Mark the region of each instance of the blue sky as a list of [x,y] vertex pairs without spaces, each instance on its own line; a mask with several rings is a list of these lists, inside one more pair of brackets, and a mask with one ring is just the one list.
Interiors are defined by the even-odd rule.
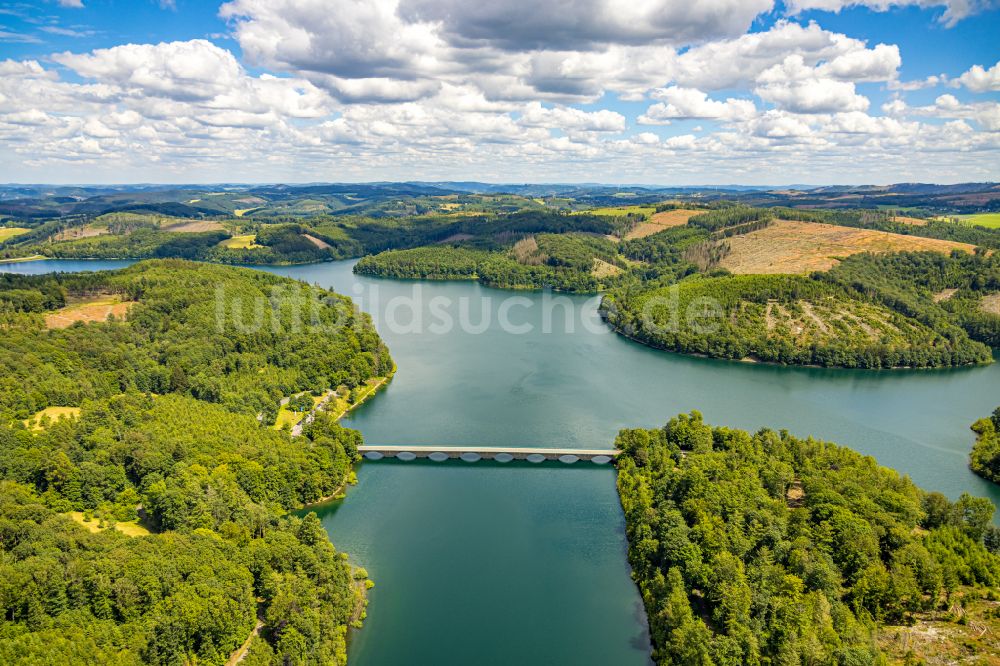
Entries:
[[475,179],[491,181],[592,181],[673,184],[880,183],[910,181],[1000,180],[1000,10],[994,1],[927,0],[840,2],[836,0],[727,0],[626,2],[619,0],[571,0],[555,10],[528,0],[469,3],[456,0],[235,0],[231,2],[64,0],[4,4],[0,9],[0,180],[22,182],[162,182]]

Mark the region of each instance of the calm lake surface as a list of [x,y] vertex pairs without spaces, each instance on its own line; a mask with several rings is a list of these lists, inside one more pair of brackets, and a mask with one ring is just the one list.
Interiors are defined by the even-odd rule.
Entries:
[[[967,455],[974,438],[968,426],[1000,405],[1000,363],[985,368],[927,371],[858,371],[788,368],[693,358],[650,350],[611,333],[596,321],[596,298],[496,291],[473,284],[377,280],[352,275],[353,261],[263,269],[332,288],[351,297],[372,315],[399,368],[391,384],[344,420],[373,444],[568,446],[609,449],[620,427],[659,427],[676,413],[699,409],[709,422],[754,430],[765,426],[839,442],[911,476],[920,485],[955,497],[966,491],[1000,502],[1000,490],[967,470]],[[398,462],[363,463],[346,501],[328,504],[318,511],[337,546],[366,568],[375,582],[365,628],[351,637],[350,656],[353,664],[648,664],[648,645],[639,597],[629,578],[621,513],[611,469],[594,465]],[[114,269],[131,262],[49,261],[0,265],[0,271],[32,272]]]

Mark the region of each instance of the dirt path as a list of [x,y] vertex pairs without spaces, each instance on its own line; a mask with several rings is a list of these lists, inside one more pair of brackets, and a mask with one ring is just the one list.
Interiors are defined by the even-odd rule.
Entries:
[[234,666],[242,661],[247,656],[252,642],[255,637],[259,636],[260,631],[263,627],[264,623],[258,619],[254,628],[242,646],[232,653],[226,662],[226,666]]
[[800,301],[799,305],[808,318],[811,319],[823,334],[828,334],[829,330],[826,324],[816,313],[813,309],[812,304],[807,301]]

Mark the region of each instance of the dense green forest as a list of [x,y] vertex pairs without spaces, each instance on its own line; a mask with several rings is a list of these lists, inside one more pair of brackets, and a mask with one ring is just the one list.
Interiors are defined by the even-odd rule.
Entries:
[[[0,275],[0,316],[5,324],[0,360],[0,411],[22,419],[49,406],[78,406],[86,399],[109,397],[131,388],[150,393],[184,392],[202,400],[219,403],[231,410],[254,415],[263,413],[265,422],[272,422],[282,397],[306,390],[317,391],[341,385],[353,387],[389,371],[392,362],[366,314],[356,312],[349,300],[328,291],[261,272],[171,260],[143,262],[117,272],[28,277],[8,274]],[[97,294],[114,294],[135,303],[126,322],[71,327],[57,331],[45,331],[43,313],[73,298],[84,298]]]
[[[550,288],[562,291],[593,293],[616,281],[616,276],[624,269],[615,244],[604,237],[579,233],[526,235],[518,238],[508,234],[500,240],[479,241],[461,245],[442,244],[405,250],[391,250],[364,257],[354,267],[357,274],[406,279],[477,279],[487,286],[512,289],[537,289]],[[602,275],[597,268],[598,262],[603,262],[607,270]]]
[[618,437],[618,488],[626,519],[630,563],[647,611],[656,663],[706,666],[712,664],[870,664],[882,662],[875,638],[880,625],[905,623],[922,610],[949,605],[957,595],[1000,594],[1000,532],[990,524],[995,507],[987,500],[964,495],[954,504],[939,493],[925,493],[895,471],[878,466],[873,459],[835,445],[766,430],[755,433],[707,426],[695,412],[674,418],[661,430],[623,430]]
[[422,247],[405,250],[390,250],[361,258],[355,265],[354,272],[358,274],[400,279],[458,280],[477,279],[480,265],[493,255],[490,251],[447,245]]
[[693,276],[672,286],[646,291],[619,290],[606,296],[600,309],[611,326],[629,337],[658,348],[730,359],[751,359],[777,363],[870,368],[950,366],[992,362],[990,348],[969,338],[964,331],[943,321],[934,327],[868,299],[844,287],[817,278],[781,275],[742,275],[713,277]]
[[976,473],[992,482],[1000,484],[1000,407],[998,407],[989,418],[984,418],[976,422],[972,427],[977,436],[977,440],[973,447],[970,460],[970,468]]
[[1000,292],[1000,256],[957,252],[949,256],[934,252],[906,252],[891,254],[859,254],[848,258],[819,278],[841,284],[880,302],[893,309],[933,326],[941,322],[953,323],[963,328],[971,338],[994,347],[1000,347],[1000,315],[986,311],[983,307],[984,299]]
[[[263,626],[252,650],[257,663],[345,663],[346,629],[362,603],[353,571],[334,549],[314,514],[290,518],[292,510],[340,492],[358,455],[359,436],[321,412],[299,437],[268,427],[283,395],[359,384],[391,369],[391,360],[368,319],[341,296],[283,278],[246,270],[169,260],[145,262],[114,273],[3,277],[0,281],[0,485],[0,663],[223,663],[260,622]],[[126,318],[48,330],[45,315],[108,292],[132,302]],[[58,406],[79,408],[75,415],[28,426],[21,421],[40,409]],[[138,522],[153,534],[128,536],[115,526]]]

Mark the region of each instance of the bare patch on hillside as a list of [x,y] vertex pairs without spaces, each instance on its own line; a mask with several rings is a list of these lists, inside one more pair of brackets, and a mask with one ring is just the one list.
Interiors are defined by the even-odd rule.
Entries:
[[983,297],[980,303],[980,307],[982,311],[991,314],[1000,315],[1000,293],[993,293],[995,294],[990,294]]
[[949,289],[944,289],[937,293],[933,295],[933,302],[938,303],[946,301],[953,297],[958,290],[959,289],[951,288]]
[[770,301],[765,304],[742,302],[732,311],[731,316],[734,325],[752,328],[763,328],[768,337],[774,336],[781,339],[795,339],[799,344],[825,343],[837,340],[866,338],[869,342],[875,342],[909,336],[917,330],[901,330],[899,320],[894,321],[889,313],[879,306],[858,301],[846,301],[828,297],[816,299],[786,302]]
[[312,243],[318,248],[322,249],[326,249],[330,248],[330,245],[324,241],[318,238],[308,234],[303,234],[304,237]]
[[437,243],[441,244],[450,243],[463,241],[473,239],[474,237],[473,235],[465,233],[458,233],[448,236]]
[[87,226],[66,229],[52,236],[52,240],[57,241],[62,241],[82,239],[108,234],[109,232],[107,228],[98,228]]
[[597,258],[594,258],[594,264],[591,273],[592,276],[599,279],[616,276],[621,273],[621,268],[615,265]]
[[98,295],[69,304],[65,307],[47,314],[45,320],[47,329],[64,329],[77,322],[89,323],[106,321],[112,315],[120,319],[124,318],[128,310],[136,302],[132,301],[123,301],[118,295]]
[[512,255],[517,262],[526,265],[542,265],[547,261],[548,257],[540,249],[534,236],[530,236],[516,242],[512,249]]
[[630,231],[625,236],[626,240],[642,238],[675,226],[683,226],[692,216],[706,212],[702,210],[679,209],[675,209],[653,214],[647,221],[638,224]]
[[215,231],[220,231],[224,229],[223,225],[215,221],[194,221],[170,226],[162,227],[163,231],[178,233],[197,233]]
[[906,216],[893,216],[892,220],[895,222],[916,226],[926,226],[928,220],[924,219]]
[[919,612],[914,615],[912,624],[905,626],[885,626],[878,631],[877,638],[879,646],[887,655],[893,664],[912,663],[934,666],[966,663],[994,666],[1000,664],[1000,602],[988,600],[978,589],[962,588],[952,596],[951,604],[944,604],[933,610]]
[[800,221],[776,220],[769,226],[759,230],[729,238],[730,250],[718,265],[738,274],[799,274],[828,270],[848,256],[864,252],[881,253],[905,251],[937,251],[948,255],[955,248],[972,254],[974,245],[951,241],[918,237],[872,230]]

